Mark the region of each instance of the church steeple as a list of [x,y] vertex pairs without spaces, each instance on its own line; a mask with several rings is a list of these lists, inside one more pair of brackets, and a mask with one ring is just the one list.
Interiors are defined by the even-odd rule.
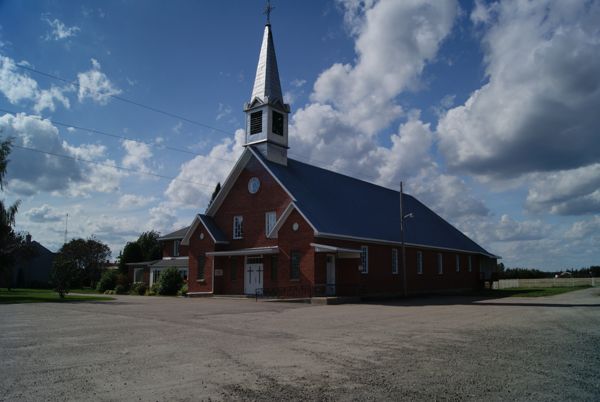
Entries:
[[270,20],[270,13],[272,9],[269,1],[266,11],[267,17],[254,85],[250,101],[245,104],[244,110],[247,116],[246,133],[246,146],[251,145],[255,146],[267,159],[287,166],[288,132],[288,115],[290,111],[289,105],[284,103],[279,76]]

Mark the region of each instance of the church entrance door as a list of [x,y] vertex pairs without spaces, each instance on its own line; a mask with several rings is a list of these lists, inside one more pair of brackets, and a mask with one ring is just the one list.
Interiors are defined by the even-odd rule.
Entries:
[[244,278],[244,293],[248,295],[255,295],[257,292],[262,293],[263,283],[263,266],[262,257],[246,257],[245,271]]

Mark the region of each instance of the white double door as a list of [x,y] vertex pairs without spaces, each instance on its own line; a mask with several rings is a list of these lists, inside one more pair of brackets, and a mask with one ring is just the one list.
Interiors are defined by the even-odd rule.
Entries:
[[262,290],[263,286],[263,263],[246,263],[245,267],[244,282],[245,283],[244,290],[245,294],[256,294],[257,289]]

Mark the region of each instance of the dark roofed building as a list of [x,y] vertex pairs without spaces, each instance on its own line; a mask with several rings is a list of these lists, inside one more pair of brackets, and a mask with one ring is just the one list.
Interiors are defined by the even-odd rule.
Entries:
[[12,267],[11,278],[11,286],[17,288],[45,288],[50,286],[50,279],[53,263],[56,253],[52,252],[44,246],[38,242],[33,240],[29,233],[26,237],[26,251],[22,252],[17,263]]
[[[262,293],[308,295],[320,294],[337,295],[364,293],[404,294],[476,287],[498,258],[473,241],[414,197],[399,192],[288,158],[288,115],[291,109],[283,100],[271,28],[268,23],[265,27],[255,81],[250,101],[243,106],[246,113],[246,149],[236,163],[218,194],[205,213],[197,215],[189,228],[162,237],[164,258],[188,257],[189,269],[188,287],[191,295],[220,293],[239,294]],[[404,217],[404,237],[401,230],[401,203]],[[405,265],[401,245],[405,245]]]

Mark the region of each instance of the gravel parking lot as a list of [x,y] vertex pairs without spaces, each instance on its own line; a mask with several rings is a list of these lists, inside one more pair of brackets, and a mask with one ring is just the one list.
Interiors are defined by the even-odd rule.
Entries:
[[0,305],[0,401],[107,400],[397,400],[526,400],[553,401],[600,400],[600,289],[596,288],[545,298],[515,298],[483,300],[461,297],[416,298],[399,302],[325,306],[224,299],[195,299],[119,296],[114,302]]

